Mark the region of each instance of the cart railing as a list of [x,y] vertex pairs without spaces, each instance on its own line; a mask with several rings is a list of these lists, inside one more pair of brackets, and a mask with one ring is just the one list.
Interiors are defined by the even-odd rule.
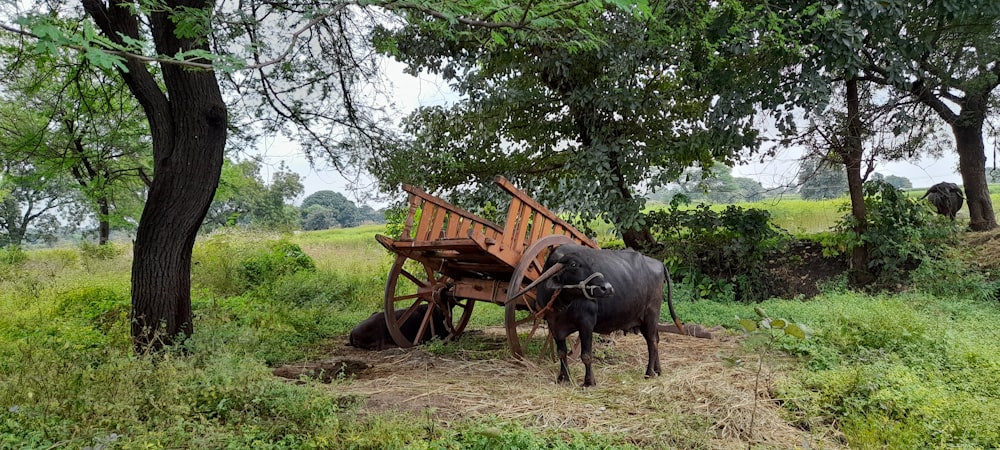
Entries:
[[427,244],[446,239],[470,239],[508,265],[513,268],[518,264],[525,249],[540,238],[550,235],[564,235],[581,244],[596,247],[596,243],[570,224],[514,186],[501,175],[493,181],[512,196],[504,227],[451,204],[412,185],[404,185],[403,190],[409,193],[409,210],[399,241],[410,241]]
[[541,238],[550,235],[565,235],[582,245],[596,247],[596,243],[570,224],[514,186],[502,176],[497,176],[494,182],[513,196],[508,211],[499,250],[501,258],[516,266],[526,248]]
[[[451,204],[412,185],[403,185],[403,190],[409,193],[409,211],[401,235],[401,240],[424,241],[434,241],[451,238],[467,238],[474,234],[485,236],[494,242],[503,231],[500,226],[492,222]],[[414,230],[414,222],[419,210],[419,219]]]

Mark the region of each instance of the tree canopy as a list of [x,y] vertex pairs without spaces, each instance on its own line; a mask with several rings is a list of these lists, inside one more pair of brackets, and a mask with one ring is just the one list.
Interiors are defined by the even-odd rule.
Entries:
[[[414,137],[408,145],[384,149],[372,170],[386,186],[394,187],[403,182],[449,191],[476,189],[501,173],[546,205],[575,212],[583,223],[599,215],[612,221],[632,247],[650,243],[641,213],[646,192],[673,181],[692,163],[708,168],[719,162],[733,163],[741,151],[754,148],[756,134],[751,126],[749,109],[721,108],[712,79],[704,74],[713,69],[712,49],[704,34],[721,19],[716,9],[700,4],[657,2],[645,13],[608,7],[589,22],[588,28],[558,27],[543,35],[505,36],[506,46],[480,46],[476,41],[445,39],[414,22],[400,29],[382,31],[379,41],[390,53],[409,64],[412,70],[429,70],[448,78],[464,97],[454,106],[421,108],[405,120],[404,129]],[[585,38],[590,32],[601,44],[585,48],[567,48],[561,43]]]

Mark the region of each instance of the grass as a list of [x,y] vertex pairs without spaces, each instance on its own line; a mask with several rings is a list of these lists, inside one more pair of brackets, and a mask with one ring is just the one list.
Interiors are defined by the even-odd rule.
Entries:
[[[353,325],[382,307],[382,289],[392,257],[373,240],[379,226],[288,235],[235,233],[206,236],[196,244],[193,280],[196,333],[185,346],[159,356],[133,355],[128,336],[130,250],[126,247],[107,255],[73,248],[30,250],[22,258],[0,261],[0,448],[494,448],[498,445],[526,448],[625,448],[659,446],[709,449],[722,432],[732,432],[727,443],[764,445],[744,419],[755,403],[734,397],[765,398],[731,386],[752,386],[755,359],[760,351],[751,338],[741,350],[734,344],[725,356],[709,345],[696,354],[663,355],[670,373],[655,380],[641,380],[642,347],[604,347],[599,351],[599,387],[590,390],[552,385],[556,367],[546,359],[529,371],[506,356],[503,341],[474,334],[455,344],[431,343],[425,352],[406,353],[410,359],[424,354],[440,367],[438,378],[420,378],[421,364],[401,364],[400,369],[413,371],[411,383],[440,383],[429,389],[450,389],[451,401],[471,408],[439,421],[440,411],[374,411],[363,407],[369,394],[414,388],[395,377],[373,380],[345,380],[329,385],[287,382],[273,376],[270,367],[287,362],[327,357],[332,342],[340,342]],[[810,301],[770,300],[759,305],[771,315],[806,324],[813,334],[808,340],[775,339],[771,393],[782,403],[787,430],[837,430],[849,446],[863,448],[992,448],[1000,445],[1000,342],[1000,310],[995,302],[914,292],[874,296],[833,289]],[[241,274],[275,242],[295,243],[315,262],[314,267],[286,273],[265,282],[246,283]],[[677,301],[678,313],[685,321],[736,328],[736,317],[754,317],[752,304]],[[479,303],[468,328],[473,331],[503,324],[503,307]],[[604,404],[613,415],[577,415],[592,410]],[[679,350],[702,344],[666,339]],[[717,369],[722,357],[734,367]],[[497,403],[479,405],[491,395]]]

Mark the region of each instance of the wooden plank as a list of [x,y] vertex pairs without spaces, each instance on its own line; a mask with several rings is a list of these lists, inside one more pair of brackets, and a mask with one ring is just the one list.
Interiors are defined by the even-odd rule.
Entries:
[[509,193],[514,197],[520,199],[522,202],[549,219],[554,223],[563,227],[568,231],[567,235],[573,238],[582,244],[597,248],[597,243],[567,222],[560,218],[554,213],[538,203],[524,192],[518,189],[502,176],[497,176],[494,180],[494,182]]
[[430,225],[432,222],[437,210],[440,209],[437,205],[425,201],[422,206],[420,217],[417,230],[413,237],[414,241],[429,241],[434,239],[430,237]]
[[456,206],[449,203],[440,198],[427,193],[419,188],[411,185],[404,184],[402,189],[412,195],[421,198],[425,202],[433,204],[466,218],[479,222],[484,225],[495,229],[502,232],[503,228],[494,223]]
[[518,221],[519,225],[514,236],[511,238],[511,249],[516,251],[519,253],[523,253],[524,249],[528,244],[526,241],[530,232],[530,217],[536,212],[528,205],[523,205],[520,217]]
[[448,238],[461,237],[465,235],[465,233],[460,233],[460,227],[466,221],[460,214],[449,214],[449,218],[447,222],[447,226],[443,233],[443,237]]
[[409,211],[406,219],[404,223],[404,227],[402,231],[401,237],[405,239],[412,239],[411,231],[413,224],[414,218],[422,200],[419,196],[411,194],[408,199],[409,205]]
[[552,234],[552,222],[542,214],[536,214],[532,223],[532,236],[529,241],[528,245],[532,244],[543,237]]
[[518,198],[513,198],[509,206],[502,237],[500,249],[508,249],[513,247],[512,242],[517,231],[522,208],[526,207],[524,203]]
[[430,228],[430,239],[441,239],[447,237],[445,233],[445,222],[450,214],[446,208],[438,207],[435,218]]

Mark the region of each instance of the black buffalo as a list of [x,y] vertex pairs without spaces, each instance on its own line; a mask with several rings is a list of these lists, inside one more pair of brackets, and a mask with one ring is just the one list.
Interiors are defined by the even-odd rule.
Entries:
[[[349,345],[369,350],[379,350],[397,346],[388,329],[384,312],[376,312],[353,328],[349,337]],[[400,331],[411,341],[415,340],[420,327],[421,319],[426,315],[428,304],[420,304],[415,310],[400,326]],[[441,339],[445,338],[450,334],[445,325],[445,316],[435,307],[432,317],[431,325],[434,335]],[[413,344],[418,344],[430,340],[430,333],[425,332],[422,339]],[[394,312],[398,320],[406,310],[406,309],[399,309]]]
[[683,324],[678,320],[672,304],[672,283],[667,270],[663,263],[631,250],[602,250],[570,244],[557,247],[547,258],[542,275],[527,288],[537,286],[536,298],[532,306],[537,311],[542,311],[558,350],[561,364],[557,382],[569,382],[566,339],[572,332],[578,332],[581,346],[581,359],[585,366],[584,386],[596,385],[591,366],[592,356],[593,332],[606,334],[616,331],[637,332],[643,334],[648,350],[647,378],[661,374],[658,346],[659,338],[658,327],[665,282],[668,287],[667,301],[670,313],[678,330],[684,330]]
[[933,185],[921,198],[927,198],[935,207],[938,213],[949,217],[954,221],[956,213],[963,207],[964,197],[962,191],[957,184],[948,182],[944,182]]

